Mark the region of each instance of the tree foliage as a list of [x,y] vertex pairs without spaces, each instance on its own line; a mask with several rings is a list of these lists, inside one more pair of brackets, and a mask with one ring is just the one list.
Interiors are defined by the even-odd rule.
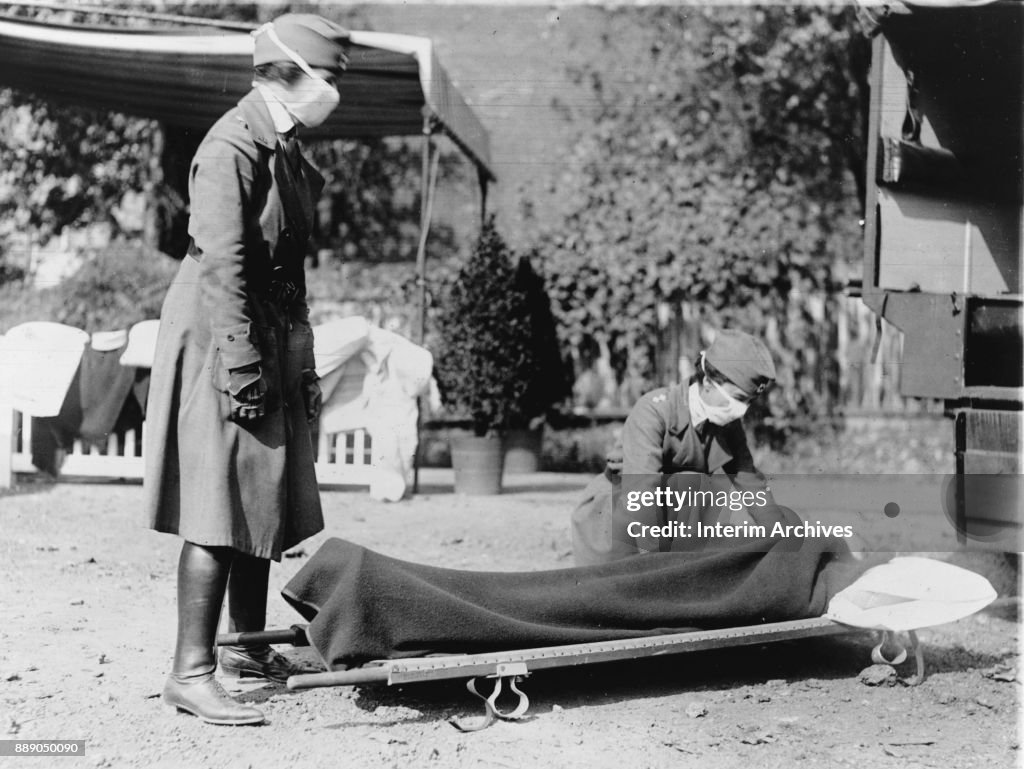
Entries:
[[[26,92],[0,88],[0,249],[15,236],[40,244],[67,227],[102,222],[112,225],[115,234],[147,238],[151,245],[158,244],[185,204],[182,190],[166,180],[161,164],[165,141],[158,123],[133,116],[42,100]],[[28,5],[11,7],[6,13],[36,21],[135,28],[172,25],[165,21],[126,14],[117,16],[119,10],[143,13],[181,14],[238,21],[256,21],[258,12],[256,3],[210,4],[156,0],[142,3],[107,3],[110,14],[66,6]],[[141,217],[124,210],[141,201],[143,210]]]
[[155,123],[115,113],[63,107],[3,88],[0,92],[0,238],[9,238],[16,233],[30,233],[36,242],[43,242],[69,225],[83,225],[99,221],[117,224],[116,210],[127,193],[143,194],[152,184]]
[[[377,262],[409,261],[415,258],[421,230],[420,217],[422,197],[421,140],[394,139],[337,140],[312,143],[308,148],[314,164],[325,175],[325,185],[318,211],[317,247],[333,249],[343,259]],[[438,180],[439,187],[463,183],[466,166],[448,143],[439,141],[437,150],[440,154]],[[434,220],[427,245],[429,256],[453,254],[458,250],[454,230],[448,222]]]
[[143,320],[158,318],[164,297],[177,269],[178,263],[166,256],[137,245],[120,242],[99,253],[91,255],[74,274],[57,285],[36,291],[26,291],[14,283],[0,287],[0,333],[25,321],[50,321],[62,323],[91,332],[123,329]]
[[515,284],[517,291],[521,292],[525,300],[529,322],[530,339],[529,343],[534,359],[534,364],[518,409],[520,422],[529,423],[546,414],[548,410],[572,396],[571,369],[563,357],[559,344],[557,322],[554,316],[544,277],[535,270],[530,259],[524,256],[519,258],[516,269]]
[[631,75],[610,77],[596,67],[574,75],[588,82],[599,106],[594,124],[577,142],[568,170],[556,184],[570,211],[563,225],[538,234],[537,252],[542,256],[566,345],[574,349],[599,341],[607,346],[620,379],[653,385],[660,307],[687,301],[700,303],[705,318],[718,325],[735,325],[767,335],[783,367],[781,379],[788,409],[814,409],[822,406],[813,386],[801,381],[808,346],[812,357],[827,342],[812,313],[792,306],[794,297],[827,290],[833,261],[856,257],[858,205],[856,173],[863,165],[863,95],[867,48],[849,9],[805,7],[735,8],[654,8],[642,12],[651,43],[645,57],[621,53],[617,62],[629,62]]
[[[15,242],[43,243],[66,227],[81,227],[97,221],[111,225],[115,236],[140,238],[180,259],[186,244],[188,167],[201,135],[132,116],[42,100],[24,92],[0,88],[0,282],[19,273],[11,265],[10,245]],[[418,141],[369,140],[312,142],[306,147],[326,176],[327,185],[318,212],[319,225],[312,246],[317,249],[329,248],[342,258],[370,261],[402,261],[414,257],[419,235],[420,195],[420,146]],[[180,14],[249,22],[265,21],[285,9],[252,3],[208,4],[156,1],[145,3],[109,3],[107,9]],[[25,6],[16,12],[36,20],[138,27],[168,26],[166,21],[128,16],[108,16],[83,10]],[[433,255],[456,251],[452,227],[435,221],[429,245]],[[442,146],[440,185],[456,180],[465,171],[450,147]],[[124,215],[134,206],[143,215]]]

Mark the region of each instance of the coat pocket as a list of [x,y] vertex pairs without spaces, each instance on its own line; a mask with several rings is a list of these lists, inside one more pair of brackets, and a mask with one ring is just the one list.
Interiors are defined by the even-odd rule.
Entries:
[[[281,354],[277,331],[272,327],[247,324],[247,337],[258,352],[259,358],[260,375],[267,387],[265,405],[267,414],[278,410],[282,402],[282,377]],[[227,363],[231,354],[227,354],[215,344],[210,351],[212,358],[210,366],[213,387],[223,394],[226,401],[230,399],[231,369]],[[227,407],[230,414],[230,402]]]
[[257,362],[260,356],[256,331],[256,327],[251,322],[245,322],[236,325],[223,327],[213,327],[213,334],[214,344],[219,354],[220,360],[225,371],[237,368]]
[[208,351],[206,363],[210,370],[214,388],[223,393],[229,392],[230,382],[230,370],[259,362],[260,356],[252,323],[247,322],[233,326],[213,328],[213,342]]

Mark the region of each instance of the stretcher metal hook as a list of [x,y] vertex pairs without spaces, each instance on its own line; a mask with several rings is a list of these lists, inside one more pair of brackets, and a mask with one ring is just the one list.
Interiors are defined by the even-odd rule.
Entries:
[[[485,713],[480,720],[466,719],[451,719],[452,725],[464,732],[479,731],[493,724],[497,719],[510,720],[518,720],[524,716],[530,705],[527,695],[516,685],[529,674],[525,663],[504,663],[497,666],[497,672],[485,677],[495,680],[494,688],[488,696],[481,694],[477,687],[478,677],[468,680],[466,684],[467,690],[484,701]],[[505,680],[509,682],[509,688],[518,698],[516,706],[510,711],[503,711],[498,708],[497,701],[502,692]]]
[[[904,645],[896,634],[891,631],[882,631],[880,642],[871,651],[871,661],[877,664],[900,665],[908,659],[908,647]],[[907,632],[909,644],[909,650],[914,654],[915,668],[915,673],[904,681],[907,685],[916,686],[923,682],[925,675],[923,653],[917,634],[913,629]],[[895,645],[898,650],[891,659],[887,658],[883,652],[883,647]]]
[[[878,644],[872,649],[871,656],[871,660],[876,664],[900,665],[907,660],[907,650],[895,635],[890,630],[882,631],[881,639]],[[887,658],[883,652],[883,647],[890,647],[895,646],[897,650],[895,655],[891,658]]]

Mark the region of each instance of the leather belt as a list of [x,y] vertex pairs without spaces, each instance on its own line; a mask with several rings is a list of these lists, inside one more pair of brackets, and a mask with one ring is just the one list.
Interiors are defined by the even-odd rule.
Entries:
[[[287,271],[283,265],[278,265],[273,268],[269,279],[259,279],[249,275],[249,288],[256,294],[284,308],[290,307],[298,297],[300,292],[299,286],[294,282],[287,279]],[[195,244],[194,240],[190,238],[187,255],[198,262],[202,261],[203,252]]]

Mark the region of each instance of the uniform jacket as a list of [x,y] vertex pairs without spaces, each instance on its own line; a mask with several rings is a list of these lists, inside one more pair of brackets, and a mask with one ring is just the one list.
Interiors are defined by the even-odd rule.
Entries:
[[[302,158],[300,167],[284,153],[263,99],[253,90],[211,128],[192,161],[189,180],[191,204],[189,230],[193,242],[165,299],[153,367],[146,423],[145,509],[148,526],[206,546],[228,546],[253,556],[279,559],[282,551],[322,529],[322,516],[301,389],[301,371],[314,368],[312,332],[308,324],[303,265],[305,245],[312,223],[313,203],[323,187],[323,178]],[[229,370],[258,362],[268,386],[266,416],[252,426],[230,420]],[[284,302],[273,291],[284,284],[294,289]]]
[[642,396],[629,414],[623,429],[623,474],[669,474],[683,472],[713,473],[722,472],[735,477],[736,482],[747,488],[764,489],[764,477],[756,468],[749,450],[741,419],[720,427],[706,421],[698,431],[691,423],[688,395],[689,383],[657,389]]
[[[769,526],[782,518],[770,494],[765,478],[756,467],[749,449],[741,419],[721,426],[705,421],[698,430],[691,422],[689,403],[689,383],[658,389],[644,395],[632,410],[624,425],[622,438],[624,486],[637,490],[674,485],[670,477],[682,473],[712,475],[724,474],[737,491],[765,492],[768,506],[747,508],[755,522]],[[646,522],[660,525],[680,517],[678,511],[652,509]],[[671,541],[644,538],[637,543],[643,550],[671,549]],[[685,483],[693,488],[722,489],[724,484],[704,482],[701,486]],[[616,509],[616,514],[632,520],[642,520],[641,516]]]
[[[772,499],[765,477],[756,469],[740,419],[720,427],[707,421],[698,429],[691,423],[688,397],[689,383],[654,390],[642,396],[627,417],[622,434],[621,473],[617,473],[618,457],[610,458],[610,470],[594,480],[572,517],[574,556],[578,566],[604,562],[640,552],[673,550],[678,543],[669,538],[634,537],[627,533],[630,522],[659,526],[700,512],[688,509],[682,512],[662,508],[646,507],[641,512],[624,509],[625,493],[632,491],[653,491],[660,487],[720,489],[724,486],[741,491],[764,491],[768,505],[749,509],[749,513],[756,523],[769,526],[784,518]],[[725,482],[712,482],[708,475]],[[680,484],[680,473],[686,476]]]

